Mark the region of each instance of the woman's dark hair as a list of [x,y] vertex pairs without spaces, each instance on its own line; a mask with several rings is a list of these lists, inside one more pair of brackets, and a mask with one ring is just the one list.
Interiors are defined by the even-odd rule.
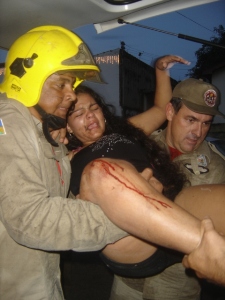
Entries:
[[[106,121],[106,127],[104,135],[107,135],[112,133],[116,133],[130,137],[134,138],[137,141],[147,150],[147,154],[153,168],[154,176],[163,184],[164,188],[164,195],[172,200],[174,200],[175,197],[183,187],[187,180],[184,174],[179,171],[179,166],[171,162],[169,155],[165,150],[161,149],[157,143],[146,135],[141,129],[137,128],[130,123],[127,119],[121,117],[115,116],[114,109],[112,105],[106,104],[102,97],[90,88],[84,85],[80,85],[74,90],[77,95],[82,93],[91,95],[96,102],[101,108]],[[75,136],[74,136],[68,136],[69,142],[68,149],[74,149],[83,145]],[[74,109],[74,107],[72,107],[67,115],[70,115]]]

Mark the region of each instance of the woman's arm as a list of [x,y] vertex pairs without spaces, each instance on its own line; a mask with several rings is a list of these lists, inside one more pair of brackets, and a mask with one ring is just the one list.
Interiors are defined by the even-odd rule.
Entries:
[[142,113],[132,117],[128,119],[133,125],[142,129],[149,136],[154,130],[158,129],[161,124],[166,120],[165,109],[167,103],[171,100],[172,94],[172,89],[170,79],[169,69],[176,63],[189,64],[188,61],[178,56],[172,55],[166,55],[168,56],[161,57],[157,60],[155,64],[156,80],[156,88],[154,102],[154,106]]

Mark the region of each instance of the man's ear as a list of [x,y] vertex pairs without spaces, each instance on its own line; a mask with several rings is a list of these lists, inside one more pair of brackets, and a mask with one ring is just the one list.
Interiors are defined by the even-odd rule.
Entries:
[[168,121],[172,121],[173,117],[175,112],[173,107],[171,103],[169,102],[166,106],[166,116]]

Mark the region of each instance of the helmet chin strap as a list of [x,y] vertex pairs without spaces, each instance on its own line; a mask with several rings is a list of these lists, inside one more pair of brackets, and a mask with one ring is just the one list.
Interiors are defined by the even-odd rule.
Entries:
[[42,123],[43,128],[43,132],[45,137],[49,143],[53,146],[58,147],[58,145],[52,137],[50,133],[50,129],[55,130],[62,129],[60,128],[65,128],[67,123],[66,121],[67,120],[60,117],[50,114],[46,113],[37,103],[34,107],[41,116],[43,121],[43,125]]

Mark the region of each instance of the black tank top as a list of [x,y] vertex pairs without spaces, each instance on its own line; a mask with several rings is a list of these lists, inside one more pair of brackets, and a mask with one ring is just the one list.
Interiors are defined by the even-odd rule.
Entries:
[[79,189],[81,177],[84,167],[90,162],[95,159],[100,158],[112,158],[125,160],[131,163],[139,172],[143,171],[147,167],[151,167],[149,160],[147,158],[147,153],[145,149],[136,141],[132,138],[121,135],[119,134],[115,133],[108,135],[104,136],[96,142],[84,148],[77,153],[74,157],[71,162],[72,173],[71,177],[70,190],[75,196],[79,193]]

